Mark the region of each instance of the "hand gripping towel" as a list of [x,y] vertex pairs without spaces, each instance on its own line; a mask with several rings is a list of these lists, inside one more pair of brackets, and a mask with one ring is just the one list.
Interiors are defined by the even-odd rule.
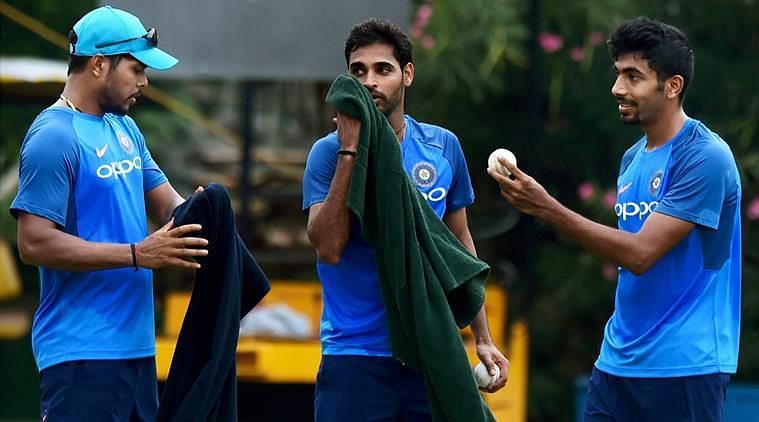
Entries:
[[365,238],[373,246],[388,323],[393,357],[424,375],[434,421],[488,421],[494,419],[484,402],[474,381],[459,329],[470,324],[483,305],[485,283],[490,267],[468,251],[437,216],[408,178],[404,169],[399,143],[387,119],[376,107],[367,89],[354,76],[340,75],[334,81],[325,100],[344,113],[362,121],[355,166],[351,179],[347,206],[359,221]]

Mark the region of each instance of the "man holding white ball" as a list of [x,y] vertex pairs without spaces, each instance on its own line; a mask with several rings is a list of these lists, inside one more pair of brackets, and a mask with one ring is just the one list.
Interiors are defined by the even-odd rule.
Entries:
[[553,226],[591,252],[620,266],[614,311],[605,328],[602,346],[590,379],[584,417],[588,421],[720,421],[729,377],[737,368],[740,315],[741,263],[740,178],[730,146],[702,123],[687,116],[681,105],[693,72],[693,53],[684,34],[677,28],[645,18],[637,18],[620,25],[608,43],[617,76],[610,93],[617,99],[619,116],[623,123],[640,125],[645,135],[624,154],[618,179],[615,208],[619,230],[595,223],[564,207],[537,182],[504,156],[497,160],[506,172],[491,164],[487,173],[499,183],[502,196],[517,208]]
[[[315,416],[316,421],[431,421],[431,411],[423,377],[392,357],[387,321],[373,249],[363,236],[357,222],[346,206],[351,175],[355,166],[361,122],[338,112],[336,120],[337,130],[316,141],[309,154],[303,179],[303,209],[308,212],[308,236],[318,256],[317,271],[322,284],[324,305],[321,325],[322,359],[316,383]],[[441,127],[418,122],[404,113],[405,91],[413,81],[412,45],[407,36],[395,25],[376,19],[370,19],[354,26],[345,44],[345,55],[348,71],[368,89],[378,109],[386,116],[400,143],[406,173],[437,215],[472,254],[476,253],[467,222],[466,207],[475,200],[466,162],[458,140],[453,133]],[[470,325],[474,334],[478,356],[496,379],[480,390],[494,393],[506,384],[510,363],[491,341],[484,306]]]

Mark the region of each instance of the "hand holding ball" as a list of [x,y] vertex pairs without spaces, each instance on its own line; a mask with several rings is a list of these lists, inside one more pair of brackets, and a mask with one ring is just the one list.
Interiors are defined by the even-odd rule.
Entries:
[[481,362],[474,367],[473,371],[473,375],[476,382],[480,387],[484,388],[488,387],[497,381],[500,376],[500,369],[496,364],[496,373],[491,376],[488,371],[487,367]]
[[488,159],[488,169],[492,169],[502,175],[506,177],[510,176],[511,172],[504,166],[499,162],[498,157],[503,158],[511,164],[516,166],[517,162],[515,155],[507,149],[499,148],[491,153]]

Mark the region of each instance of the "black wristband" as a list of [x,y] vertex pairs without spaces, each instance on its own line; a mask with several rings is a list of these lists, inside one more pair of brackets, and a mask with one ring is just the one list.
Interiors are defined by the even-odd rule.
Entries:
[[137,264],[136,244],[131,242],[130,247],[132,258],[132,266],[134,267],[135,271],[136,271],[140,270]]
[[358,152],[351,150],[341,149],[336,153],[339,155],[347,155],[351,156],[356,157],[357,153]]

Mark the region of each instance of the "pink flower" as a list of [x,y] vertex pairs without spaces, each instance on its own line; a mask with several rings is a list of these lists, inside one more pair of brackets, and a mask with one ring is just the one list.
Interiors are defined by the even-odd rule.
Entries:
[[615,190],[607,190],[604,194],[601,202],[605,207],[609,208],[613,208],[616,202],[616,199],[617,195]]
[[415,21],[414,25],[418,26],[422,29],[427,26],[428,23],[433,11],[432,6],[428,4],[423,4],[425,5],[420,6],[417,12]]
[[592,199],[595,194],[595,188],[592,183],[586,181],[579,185],[577,192],[579,198],[584,202],[588,202]]
[[434,48],[436,42],[434,38],[432,36],[428,35],[424,35],[421,39],[420,43],[423,48],[429,50],[433,48]]
[[418,39],[421,37],[422,33],[422,28],[416,24],[415,24],[410,27],[408,33],[411,39]]
[[602,43],[603,42],[605,37],[603,33],[598,31],[595,31],[590,33],[590,41],[591,45],[596,46]]
[[585,58],[586,55],[584,49],[580,47],[573,47],[570,51],[570,59],[576,62],[582,62]]
[[538,41],[540,46],[546,53],[551,54],[559,50],[563,47],[564,42],[563,38],[559,35],[552,33],[541,33],[538,37]]
[[601,268],[601,274],[603,278],[609,281],[614,281],[617,277],[617,267],[614,265],[610,263],[604,263]]
[[757,196],[750,202],[748,207],[746,211],[746,215],[749,220],[758,220],[759,218],[759,196]]

